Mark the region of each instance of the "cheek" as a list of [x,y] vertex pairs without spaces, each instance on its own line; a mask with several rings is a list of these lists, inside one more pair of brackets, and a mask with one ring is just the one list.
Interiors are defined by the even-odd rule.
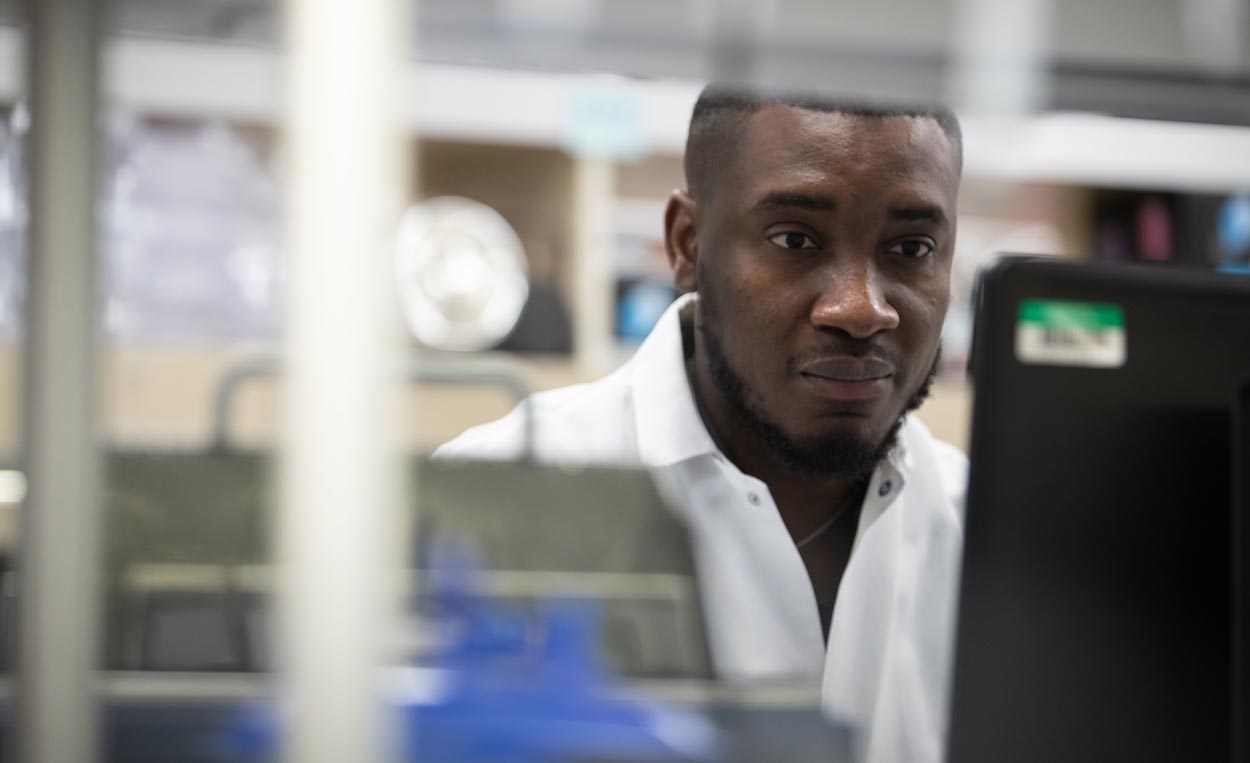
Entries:
[[794,292],[778,279],[774,269],[745,256],[734,257],[720,282],[720,293],[724,295],[726,319],[736,324],[745,335],[765,332],[785,312],[789,297]]
[[788,301],[788,290],[749,278],[742,278],[734,281],[730,287],[732,295],[726,311],[725,319],[734,326],[736,342],[742,346],[744,353],[749,353],[761,359],[781,351],[782,339],[787,327],[794,317],[794,305]]
[[945,319],[949,306],[949,292],[944,289],[939,292],[927,296],[925,307],[925,312],[932,322],[935,331],[940,331]]
[[899,311],[902,325],[912,342],[917,345],[937,342],[949,305],[949,290],[944,280],[924,287],[912,288],[901,290],[894,307]]
[[747,385],[749,396],[756,405],[766,404],[770,390],[774,390],[785,376],[788,365],[786,328],[792,308],[787,306],[783,289],[771,288],[745,269],[741,269],[716,281],[717,315],[716,332],[727,356],[739,376]]
[[938,323],[942,321],[949,305],[950,295],[950,267],[938,267],[927,273],[923,277],[905,285],[909,300],[915,305],[917,310],[931,317]]

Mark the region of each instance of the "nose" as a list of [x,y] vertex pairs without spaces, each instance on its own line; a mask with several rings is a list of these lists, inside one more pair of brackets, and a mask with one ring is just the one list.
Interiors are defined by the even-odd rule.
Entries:
[[898,328],[899,316],[884,292],[885,278],[870,258],[847,257],[823,270],[821,274],[820,290],[811,308],[810,322],[819,329],[838,329],[857,339],[869,338],[878,332]]

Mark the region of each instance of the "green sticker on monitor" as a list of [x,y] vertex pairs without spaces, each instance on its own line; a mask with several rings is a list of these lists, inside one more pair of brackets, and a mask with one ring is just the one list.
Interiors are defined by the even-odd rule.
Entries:
[[1102,368],[1116,368],[1124,365],[1126,358],[1126,336],[1123,310],[1115,304],[1030,299],[1020,302],[1015,339],[1015,355],[1021,363]]

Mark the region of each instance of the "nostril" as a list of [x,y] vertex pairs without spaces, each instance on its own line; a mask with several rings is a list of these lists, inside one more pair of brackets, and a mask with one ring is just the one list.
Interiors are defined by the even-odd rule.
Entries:
[[879,331],[892,329],[898,325],[899,319],[897,311],[880,295],[863,292],[856,294],[844,293],[837,295],[831,295],[816,302],[811,311],[811,324],[819,328],[839,329],[854,337],[867,337]]

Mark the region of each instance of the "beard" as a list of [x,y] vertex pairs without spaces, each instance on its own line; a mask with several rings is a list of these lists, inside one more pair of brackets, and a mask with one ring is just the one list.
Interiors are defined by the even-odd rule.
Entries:
[[850,433],[839,433],[810,437],[790,436],[764,412],[751,403],[747,385],[729,359],[716,333],[707,327],[715,321],[712,306],[700,293],[699,305],[703,320],[695,319],[696,329],[705,349],[708,360],[710,379],[721,401],[736,421],[759,443],[775,462],[791,473],[806,476],[835,478],[855,481],[868,478],[880,462],[885,459],[896,446],[899,433],[907,415],[920,406],[928,396],[940,366],[941,349],[939,345],[930,369],[908,400],[902,412],[879,442],[874,442]]

